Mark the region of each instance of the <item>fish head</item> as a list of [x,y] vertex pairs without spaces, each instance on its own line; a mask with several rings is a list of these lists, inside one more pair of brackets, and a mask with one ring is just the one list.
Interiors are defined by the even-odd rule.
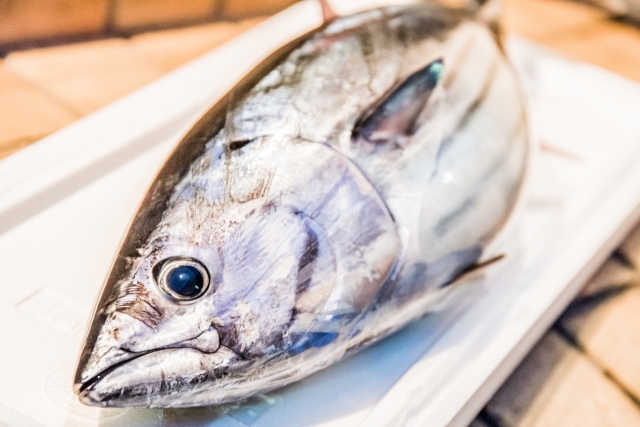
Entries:
[[[194,158],[185,158],[186,148],[173,154],[165,171],[184,163],[189,165],[175,182],[161,173],[141,209],[149,214],[138,214],[123,246],[135,249],[135,254],[122,249],[99,303],[77,369],[75,390],[85,404],[107,406],[193,406],[234,400],[292,382],[339,359],[348,351],[363,315],[370,309],[398,263],[402,245],[394,219],[382,197],[357,164],[333,144],[289,134],[256,134],[243,138],[251,123],[240,109]],[[383,95],[347,127],[351,142],[368,156],[380,151],[400,149],[414,135],[417,120],[439,81],[443,62],[437,58]],[[166,198],[154,196],[154,188],[165,188]],[[137,230],[153,223],[145,234]],[[214,128],[205,122],[202,128]]]
[[[198,150],[178,148],[164,168],[167,172],[188,164],[173,182],[169,173],[161,172],[132,226],[99,301],[76,371],[75,389],[83,403],[101,406],[193,406],[231,401],[295,381],[339,359],[348,350],[359,320],[370,309],[399,261],[402,246],[395,222],[380,194],[353,160],[329,144],[286,134],[255,135],[246,140],[233,133],[233,120],[209,141],[197,157],[187,158],[185,153]],[[439,80],[442,61],[436,60],[394,88],[357,120],[351,133],[354,143],[382,146],[388,135],[411,134],[415,120]],[[201,128],[214,128],[205,121]],[[187,141],[204,139],[191,136]]]
[[[173,190],[165,211],[144,245],[114,280],[111,295],[99,302],[77,371],[75,389],[84,404],[103,406],[191,406],[233,400],[282,385],[300,373],[309,374],[305,363],[320,359],[327,364],[336,347],[388,277],[396,260],[399,245],[392,218],[371,185],[348,159],[323,144],[280,138],[261,138],[238,150],[229,150],[229,143],[216,142]],[[242,172],[249,166],[253,174]]]

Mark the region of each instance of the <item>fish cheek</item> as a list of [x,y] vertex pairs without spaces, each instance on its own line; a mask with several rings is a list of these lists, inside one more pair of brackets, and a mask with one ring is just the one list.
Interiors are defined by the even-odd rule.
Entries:
[[242,299],[235,303],[230,313],[222,319],[224,324],[218,328],[222,344],[247,358],[253,358],[276,352],[281,349],[283,336],[293,316],[292,309],[295,293],[293,282],[289,276],[287,280],[269,283],[264,281],[255,287],[255,294]]
[[300,259],[307,242],[307,235],[303,219],[296,215],[294,211],[286,207],[272,205],[267,209],[258,212],[247,220],[230,238],[225,250],[224,279],[215,298],[214,304],[222,325],[217,328],[220,333],[222,345],[231,349],[247,358],[253,358],[276,352],[281,349],[284,335],[292,320],[296,294],[296,288]]

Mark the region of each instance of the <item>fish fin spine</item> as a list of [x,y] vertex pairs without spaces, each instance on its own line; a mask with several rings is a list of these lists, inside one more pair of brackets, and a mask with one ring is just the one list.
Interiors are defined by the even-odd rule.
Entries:
[[467,267],[458,273],[453,277],[446,282],[442,287],[450,286],[454,284],[464,278],[472,274],[485,269],[494,264],[502,260],[506,257],[506,254],[501,254],[484,261],[473,264]]

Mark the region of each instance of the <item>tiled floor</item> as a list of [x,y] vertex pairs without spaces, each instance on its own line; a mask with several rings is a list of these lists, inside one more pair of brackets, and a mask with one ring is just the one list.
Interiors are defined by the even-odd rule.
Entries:
[[[636,231],[608,262],[504,385],[475,421],[472,427],[613,426],[640,426],[640,287],[635,287],[640,279],[640,231]],[[119,98],[236,35],[259,20],[218,23],[188,28],[143,34],[129,39],[111,39],[9,54],[0,65],[0,158],[9,155],[24,146]],[[562,0],[506,0],[504,26],[507,32],[521,35],[546,45],[569,56],[608,68],[627,77],[640,81],[640,31],[609,19],[606,14],[583,4]],[[240,8],[233,13],[245,13]]]

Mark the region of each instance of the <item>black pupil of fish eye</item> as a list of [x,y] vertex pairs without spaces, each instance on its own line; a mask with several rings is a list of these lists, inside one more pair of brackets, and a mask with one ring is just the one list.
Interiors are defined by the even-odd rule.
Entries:
[[184,265],[173,268],[171,271],[169,271],[166,277],[166,285],[170,290],[179,295],[185,297],[194,297],[200,294],[205,284],[203,274],[195,267],[188,265]]

